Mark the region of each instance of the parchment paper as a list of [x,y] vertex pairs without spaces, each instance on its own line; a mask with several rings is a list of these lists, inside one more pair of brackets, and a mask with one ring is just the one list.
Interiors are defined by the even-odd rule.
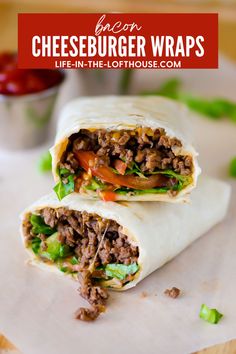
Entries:
[[[53,183],[51,176],[40,176],[37,171],[35,162],[43,149],[14,154],[0,153],[0,248],[1,252],[0,261],[0,332],[4,333],[24,354],[72,354],[76,353],[97,354],[143,353],[178,354],[189,353],[204,347],[231,339],[236,336],[236,303],[235,299],[236,287],[235,275],[236,271],[236,182],[227,178],[227,167],[231,158],[236,155],[236,125],[225,121],[215,122],[192,115],[191,120],[197,147],[200,153],[200,162],[204,173],[229,181],[233,188],[230,209],[225,221],[213,229],[183,252],[175,259],[147,278],[135,288],[123,293],[111,293],[107,312],[94,323],[83,323],[73,319],[73,314],[78,307],[86,304],[76,291],[77,285],[71,280],[45,272],[25,264],[27,257],[20,240],[18,230],[18,213],[35,199],[48,192]],[[185,71],[183,74],[186,79],[186,88],[191,88],[190,81],[194,84],[193,90],[200,92],[199,87],[206,88],[210,80],[214,95],[229,95],[235,99],[236,68],[224,62],[220,71]],[[224,318],[215,326],[198,319],[198,314],[202,303],[215,308],[224,314]],[[182,296],[174,300],[163,295],[163,291],[173,286],[180,288],[183,292]],[[153,72],[138,73],[137,83],[147,80],[153,76]]]

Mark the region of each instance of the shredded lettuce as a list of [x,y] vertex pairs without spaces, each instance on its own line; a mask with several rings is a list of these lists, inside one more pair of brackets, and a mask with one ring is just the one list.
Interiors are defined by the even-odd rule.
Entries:
[[[181,190],[188,185],[191,181],[191,177],[189,176],[184,176],[174,172],[175,171],[169,170],[165,170],[143,173],[137,163],[133,162],[132,162],[130,166],[126,169],[125,175],[131,175],[135,174],[142,178],[143,178],[147,179],[149,175],[160,174],[164,174],[165,176],[172,177],[176,178],[178,181],[178,183],[170,189],[174,190],[180,191]],[[135,195],[139,194],[156,193],[165,193],[171,188],[156,188],[144,190],[139,190],[122,187],[116,190],[117,194],[121,194],[125,195],[125,194],[130,192]],[[119,174],[118,170],[112,168],[113,173]],[[127,162],[123,158],[122,161]]]
[[127,169],[125,173],[125,175],[128,175],[135,174],[142,178],[146,179],[147,177],[143,173],[138,165],[134,162],[132,162],[130,166]]
[[35,237],[35,239],[34,237],[31,243],[31,247],[34,253],[37,254],[38,254],[40,247],[41,243],[41,239],[39,237]]
[[219,321],[223,316],[217,309],[212,309],[208,308],[208,306],[204,304],[202,304],[199,315],[200,318],[212,324],[217,324]]
[[126,195],[127,193],[131,193],[132,195],[153,194],[162,194],[166,193],[170,190],[173,190],[180,191],[184,188],[189,184],[190,184],[192,177],[188,176],[185,176],[178,174],[171,170],[166,170],[162,171],[156,171],[149,174],[163,174],[169,177],[173,177],[177,179],[178,183],[174,186],[172,188],[166,187],[159,187],[150,189],[142,190],[135,189],[123,187],[119,188],[115,190],[116,193],[122,195]]
[[149,172],[149,174],[163,174],[169,177],[173,177],[177,179],[178,180],[183,180],[187,177],[182,175],[181,175],[171,170],[161,170],[157,171]]
[[30,221],[33,227],[32,226],[32,231],[35,235],[40,234],[44,234],[49,236],[52,235],[55,231],[56,230],[50,227],[51,226],[46,225],[42,217],[38,215],[32,214],[30,218]]
[[[143,173],[138,165],[138,164],[133,161],[128,165],[128,166],[125,172],[125,175],[130,175],[135,174],[142,178],[147,178]],[[116,174],[120,175],[120,174],[115,168],[111,168],[112,171]],[[122,161],[126,163],[126,160],[123,158],[121,158]]]
[[99,180],[95,177],[90,180],[90,184],[84,187],[86,190],[90,190],[94,191],[98,190],[102,190],[106,188],[106,184],[105,184]]
[[207,99],[200,97],[194,96],[182,91],[181,88],[182,81],[176,78],[172,78],[161,85],[158,89],[150,91],[143,92],[140,94],[147,95],[159,95],[174,99],[180,101],[184,103],[192,110],[216,120],[227,117],[231,120],[236,123],[236,103],[223,98],[219,98]]
[[73,275],[74,274],[78,274],[78,271],[74,271],[70,266],[70,264],[73,265],[75,265],[79,263],[79,262],[76,256],[71,256],[71,252],[69,255],[69,256],[62,257],[58,259],[57,260],[56,262],[57,266],[61,272]]
[[[74,178],[74,174],[71,173],[68,169],[64,168],[60,169],[58,169],[58,172],[57,172],[60,178],[60,180],[53,189],[56,193],[59,200],[61,200],[66,196],[74,192],[75,187]],[[67,183],[63,183],[62,178],[66,178],[67,179]]]
[[127,275],[134,274],[138,271],[139,267],[137,263],[134,263],[129,265],[119,264],[110,264],[106,265],[105,270],[105,274],[109,277],[116,278],[120,280],[124,280],[127,276]]
[[192,178],[191,176],[186,176],[173,172],[175,171],[169,170],[165,170],[163,171],[159,171],[155,172],[155,171],[149,174],[162,174],[166,176],[175,178],[178,180],[178,184],[171,189],[176,190],[180,191],[185,187],[191,182]]
[[74,256],[73,256],[70,261],[71,264],[74,265],[78,264],[79,263],[78,259]]
[[168,187],[156,188],[148,189],[144,190],[140,190],[123,187],[121,188],[117,189],[116,188],[115,193],[122,195],[127,195],[125,194],[130,193],[133,195],[152,194],[162,194],[167,193],[170,189]]
[[43,234],[47,236],[45,243],[47,247],[46,252],[41,249],[42,240],[38,237],[34,237],[31,242],[31,247],[34,253],[54,261],[59,258],[64,258],[70,254],[70,250],[69,246],[65,245],[61,245],[58,239],[58,234],[55,228],[51,228],[50,226],[46,225],[42,217],[38,215],[32,214],[30,218],[30,221],[32,225],[32,232],[36,235]]
[[[132,195],[151,194],[156,193],[166,193],[170,190],[180,191],[188,185],[191,181],[191,176],[183,176],[171,170],[165,170],[150,172],[144,174],[141,170],[137,163],[133,162],[126,168],[125,175],[137,175],[141,178],[147,179],[149,175],[156,174],[163,174],[169,177],[173,177],[177,179],[178,183],[171,188],[167,187],[156,188],[141,190],[124,187],[116,188],[115,192],[121,195],[124,195],[128,193],[132,193]],[[74,177],[76,176],[67,169],[63,168],[58,170],[58,174],[60,178],[60,181],[54,188],[59,200],[61,200],[70,193],[74,192],[75,186]],[[92,177],[89,184],[83,187],[86,190],[95,191],[102,190],[106,190],[108,184],[102,181],[96,177]],[[117,174],[121,174],[115,169],[111,168],[112,171]],[[67,183],[63,183],[63,179],[67,179]],[[121,160],[125,162],[124,158]]]
[[68,267],[61,265],[58,264],[59,270],[64,273],[67,273],[68,271]]
[[67,257],[70,253],[70,247],[67,245],[62,245],[58,239],[58,232],[56,232],[47,238],[45,242],[47,247],[46,251],[40,251],[38,252],[41,256],[53,261],[56,261],[57,259]]
[[66,264],[64,259],[61,259],[59,258],[56,263],[59,270],[64,273],[68,274],[72,274],[77,273],[79,272],[75,272],[66,265],[68,264]]

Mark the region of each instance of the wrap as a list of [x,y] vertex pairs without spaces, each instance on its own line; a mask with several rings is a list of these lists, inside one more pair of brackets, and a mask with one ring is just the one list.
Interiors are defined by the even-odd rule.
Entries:
[[[97,214],[103,218],[102,220],[112,220],[118,223],[122,234],[127,236],[127,241],[134,247],[138,248],[137,266],[131,276],[127,277],[128,281],[122,283],[116,280],[116,276],[108,281],[107,286],[119,290],[125,290],[134,286],[151,273],[173,258],[195,240],[205,233],[212,227],[223,219],[226,213],[229,201],[230,193],[230,187],[223,182],[207,177],[200,177],[198,188],[193,191],[190,204],[183,204],[179,205],[166,203],[129,203],[123,202],[119,203],[85,200],[74,194],[69,195],[60,203],[55,195],[51,194],[44,197],[25,210],[21,217],[23,226],[30,213],[38,214],[42,208],[49,207],[57,210],[62,207],[68,210]],[[34,262],[41,267],[54,271],[59,271],[58,264],[45,262],[36,255],[25,241],[23,228],[21,225],[21,232],[23,240]],[[69,274],[65,272],[60,274]],[[120,279],[119,273],[117,279]],[[106,286],[105,282],[102,286]],[[118,248],[121,250],[122,246]]]
[[129,201],[157,201],[176,202],[187,201],[189,193],[196,185],[200,169],[196,160],[197,153],[189,141],[186,125],[187,108],[175,101],[161,97],[129,96],[106,96],[91,98],[79,98],[67,104],[61,112],[54,146],[50,150],[52,157],[52,168],[54,179],[57,184],[54,188],[60,200],[73,191],[92,199],[102,199],[106,201],[124,200]]

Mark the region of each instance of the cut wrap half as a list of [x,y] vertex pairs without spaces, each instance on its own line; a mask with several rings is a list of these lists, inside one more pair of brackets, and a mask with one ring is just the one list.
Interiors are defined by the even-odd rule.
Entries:
[[69,195],[60,202],[53,193],[46,196],[35,203],[23,213],[21,232],[25,246],[36,264],[49,270],[61,272],[66,275],[71,275],[81,281],[81,293],[91,304],[95,313],[85,309],[78,316],[83,319],[96,317],[102,310],[108,293],[103,289],[107,287],[117,290],[125,290],[134,286],[144,278],[174,257],[195,240],[224,218],[229,201],[230,189],[227,184],[210,178],[200,178],[199,187],[193,192],[190,204],[146,203],[130,203],[124,202],[118,203],[86,200],[74,194]]
[[186,107],[174,101],[160,97],[142,97],[130,96],[126,97],[106,96],[105,97],[85,98],[77,99],[67,104],[60,116],[55,144],[51,149],[53,174],[56,182],[55,191],[60,200],[70,193],[75,192],[90,198],[108,201],[124,200],[131,201],[164,201],[173,202],[186,200],[190,191],[195,187],[200,170],[196,159],[197,153],[187,139],[186,118],[187,113]]

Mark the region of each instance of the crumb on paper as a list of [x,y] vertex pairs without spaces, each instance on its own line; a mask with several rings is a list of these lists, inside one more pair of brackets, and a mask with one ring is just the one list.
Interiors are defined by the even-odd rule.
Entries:
[[145,291],[144,290],[141,294],[141,298],[146,298],[148,295],[149,294]]
[[177,287],[173,287],[170,289],[166,289],[164,292],[164,294],[172,298],[177,298],[180,294],[180,289],[176,288]]
[[24,261],[24,263],[25,265],[30,266],[34,266],[34,263],[32,259],[30,258]]
[[98,306],[94,306],[90,308],[86,308],[82,307],[77,310],[75,314],[75,319],[88,322],[96,320],[100,313],[99,308]]

